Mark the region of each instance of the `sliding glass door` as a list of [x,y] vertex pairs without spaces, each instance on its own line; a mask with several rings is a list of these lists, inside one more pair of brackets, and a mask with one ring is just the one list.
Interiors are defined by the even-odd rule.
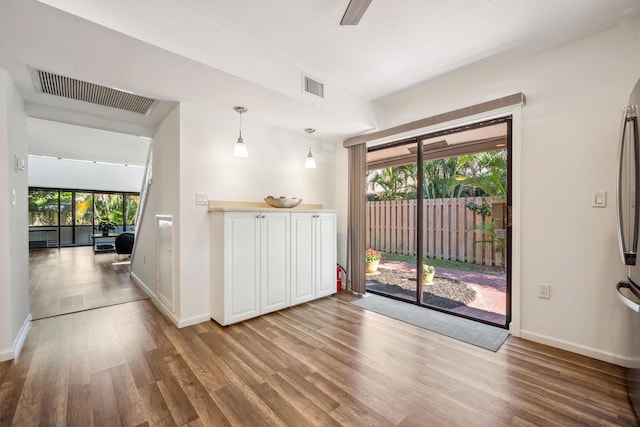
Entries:
[[509,302],[507,205],[508,189],[508,146],[510,139],[510,118],[503,118],[369,148],[367,156],[368,200],[366,210],[366,245],[369,250],[380,252],[381,256],[378,269],[367,273],[367,291],[504,327],[508,324]]

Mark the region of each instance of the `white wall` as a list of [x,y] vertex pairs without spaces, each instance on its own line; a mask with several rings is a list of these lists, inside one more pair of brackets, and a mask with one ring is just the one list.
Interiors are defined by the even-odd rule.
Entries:
[[[179,145],[180,179],[179,247],[176,252],[180,260],[179,281],[179,316],[181,326],[209,319],[209,218],[206,206],[195,205],[195,192],[206,193],[211,200],[241,201],[261,202],[266,195],[301,197],[304,203],[320,203],[326,208],[334,208],[334,143],[324,143],[304,134],[294,134],[251,121],[251,108],[243,117],[243,137],[248,147],[250,157],[242,159],[232,157],[233,145],[238,136],[238,115],[230,107],[228,111],[208,111],[197,105],[185,103],[180,106],[180,140]],[[310,145],[317,160],[317,169],[311,170],[304,169],[304,161]],[[174,219],[174,228],[178,225]]]
[[[631,313],[620,304],[615,295],[615,283],[626,276],[619,259],[616,237],[615,200],[615,170],[620,118],[630,92],[640,75],[640,22],[632,22],[615,29],[530,58],[511,62],[488,60],[446,75],[384,100],[387,127],[467,106],[521,91],[527,96],[527,105],[522,109],[521,142],[521,164],[513,165],[520,170],[521,188],[517,189],[521,202],[516,214],[520,221],[521,245],[515,249],[521,256],[521,274],[513,279],[521,286],[521,333],[524,337],[620,364],[628,365],[629,347],[626,341]],[[603,209],[591,208],[592,191],[607,190],[607,207]],[[551,283],[551,300],[538,299],[538,283]]]
[[[3,237],[0,241],[0,361],[17,357],[30,324],[28,269],[27,170],[18,172],[15,168],[15,155],[26,159],[27,153],[26,118],[22,99],[6,71],[0,68],[0,157],[5,165],[0,171],[0,195],[3,201],[0,205],[0,233]],[[14,200],[13,191],[15,191],[15,205],[11,202]]]
[[29,165],[28,180],[29,186],[34,187],[95,190],[108,191],[139,192],[141,187],[145,167],[133,166],[128,166],[113,164],[95,163],[84,161],[33,156],[30,155],[28,161]]
[[[153,138],[153,153],[152,182],[147,192],[142,220],[136,229],[136,242],[135,251],[131,264],[131,272],[135,279],[144,286],[155,296],[157,291],[157,281],[156,277],[157,267],[155,215],[173,215],[173,225],[175,236],[174,245],[179,236],[179,220],[180,216],[179,199],[179,155],[180,133],[180,106],[176,106],[162,122]],[[173,310],[164,306],[156,299],[155,301],[165,313],[177,323],[179,318],[178,303],[174,301]],[[178,277],[180,269],[180,252],[174,249],[174,276]],[[176,279],[175,286],[179,285]],[[178,299],[180,294],[176,293]]]

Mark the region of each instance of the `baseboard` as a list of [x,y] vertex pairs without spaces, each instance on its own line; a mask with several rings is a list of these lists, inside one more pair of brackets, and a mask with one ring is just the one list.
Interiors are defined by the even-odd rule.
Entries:
[[564,350],[603,361],[625,367],[637,366],[640,361],[632,358],[604,351],[591,347],[560,339],[546,335],[524,330],[521,330],[521,338],[547,345]]
[[181,328],[208,321],[212,319],[211,318],[210,314],[202,314],[200,315],[191,317],[186,319],[182,319],[179,321],[178,328]]
[[20,354],[29,331],[31,327],[32,318],[32,314],[29,314],[22,326],[18,334],[13,343],[12,348],[8,349],[0,350],[0,362],[15,359],[17,360]]
[[153,303],[176,327],[181,328],[180,324],[181,322],[169,308],[165,306],[162,302],[150,288],[133,272],[129,274],[131,277],[141,288],[150,298]]
[[131,272],[130,276],[143,291],[152,299],[156,298],[155,293],[151,291],[151,290],[135,273]]
[[7,348],[9,349],[0,349],[0,362],[2,362],[14,359],[14,352],[12,348]]

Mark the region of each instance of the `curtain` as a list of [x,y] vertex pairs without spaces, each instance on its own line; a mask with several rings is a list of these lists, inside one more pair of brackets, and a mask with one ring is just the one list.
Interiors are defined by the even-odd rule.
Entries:
[[348,201],[347,246],[347,285],[350,290],[357,293],[364,294],[366,290],[365,263],[364,259],[365,245],[365,219],[366,197],[366,155],[367,151],[366,144],[358,144],[348,148],[348,164],[349,178]]

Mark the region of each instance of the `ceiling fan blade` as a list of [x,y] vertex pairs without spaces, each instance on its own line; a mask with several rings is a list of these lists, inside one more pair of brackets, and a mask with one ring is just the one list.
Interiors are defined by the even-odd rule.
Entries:
[[339,25],[357,25],[365,12],[369,6],[372,0],[350,0],[350,1]]

